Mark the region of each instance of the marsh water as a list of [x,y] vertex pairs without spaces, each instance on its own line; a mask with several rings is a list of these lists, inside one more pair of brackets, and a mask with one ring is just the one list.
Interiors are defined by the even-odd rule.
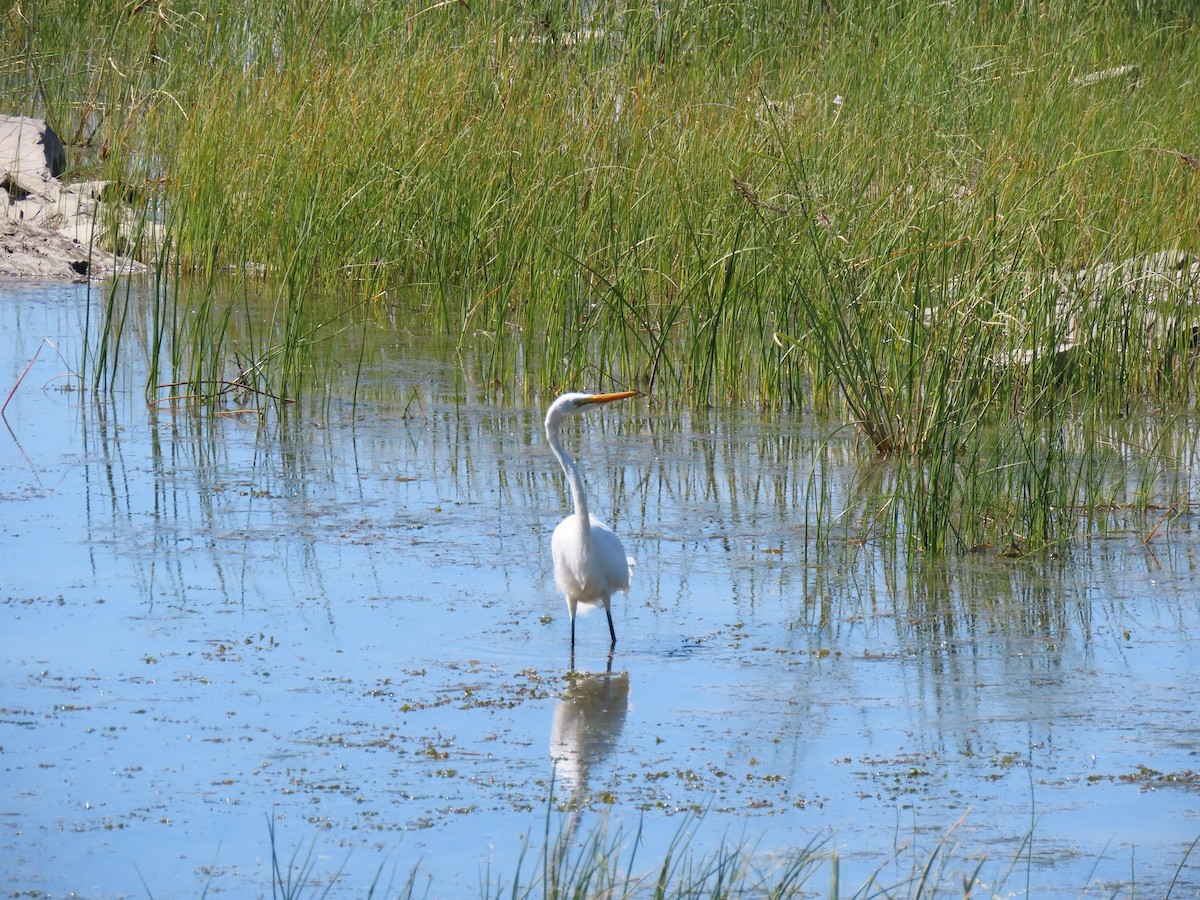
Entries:
[[637,561],[631,594],[615,604],[618,643],[612,656],[602,614],[582,619],[572,668],[565,606],[553,587],[548,536],[568,504],[564,481],[545,445],[540,409],[500,401],[434,340],[394,335],[371,352],[356,403],[335,383],[329,401],[277,420],[146,403],[132,353],[128,377],[99,397],[69,374],[78,364],[89,296],[84,285],[7,284],[0,288],[0,396],[9,396],[0,450],[0,765],[0,881],[13,897],[271,896],[273,853],[281,868],[306,866],[304,897],[397,894],[415,870],[418,896],[477,896],[538,877],[547,839],[582,845],[601,832],[628,855],[620,868],[653,876],[674,840],[696,858],[736,846],[763,872],[806,847],[817,861],[805,891],[850,895],[869,882],[912,896],[926,864],[951,891],[965,872],[1003,896],[1187,896],[1199,890],[1200,769],[1200,537],[1185,517],[1145,541],[1144,528],[1086,536],[1062,552],[1015,560],[986,549],[945,564],[853,542],[814,542],[811,491],[819,482],[825,503],[849,505],[863,456],[850,430],[800,417],[733,411],[668,415],[644,399],[609,408],[569,429],[566,441],[581,457],[594,510],[614,526]]

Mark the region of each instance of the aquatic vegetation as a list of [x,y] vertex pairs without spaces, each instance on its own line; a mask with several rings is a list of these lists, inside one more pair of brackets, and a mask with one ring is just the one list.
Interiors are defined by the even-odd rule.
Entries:
[[[1139,404],[1168,410],[1154,447],[1170,443],[1171,417],[1192,399],[1197,313],[1197,159],[1187,85],[1196,80],[1200,28],[1189,3],[989,4],[982,13],[948,4],[579,4],[552,11],[494,2],[375,6],[334,2],[315,14],[282,0],[245,8],[208,0],[183,11],[168,5],[48,2],[8,11],[0,96],[15,111],[46,115],[75,151],[75,170],[97,170],[142,198],[148,223],[140,251],[158,272],[150,308],[134,311],[115,285],[98,316],[87,366],[91,383],[103,386],[133,342],[152,358],[149,398],[270,411],[330,389],[329,335],[355,333],[360,375],[372,340],[401,328],[453,337],[481,382],[533,400],[567,388],[620,386],[700,405],[750,403],[791,416],[838,416],[862,432],[865,457],[882,454],[903,468],[861,531],[930,552],[994,544],[1033,550],[1062,540],[1125,492],[1125,481],[1154,481],[1161,460],[1089,440]],[[1178,264],[1146,266],[1167,251]],[[1138,492],[1134,506],[1165,502]]]
[[[707,853],[695,853],[690,844],[705,820],[702,814],[687,814],[660,859],[645,863],[637,857],[642,834],[611,830],[603,819],[584,835],[576,835],[570,825],[556,829],[549,809],[539,844],[529,834],[513,875],[486,871],[480,893],[482,897],[545,898],[576,897],[632,898],[650,896],[667,900],[698,897],[719,898],[751,896],[769,898],[867,896],[885,898],[927,898],[949,892],[964,898],[1003,896],[1008,879],[1020,874],[1021,859],[1033,852],[1034,832],[1028,833],[1017,856],[991,881],[985,869],[997,868],[985,857],[964,856],[956,833],[961,821],[942,835],[931,850],[922,850],[916,836],[896,848],[895,858],[883,864],[864,885],[842,885],[837,849],[830,847],[832,835],[822,833],[788,855],[763,853],[746,841],[729,840]],[[303,861],[296,865],[301,846],[296,848],[286,869],[280,869],[275,825],[269,821],[273,887],[280,897],[306,897],[308,888],[324,897],[341,884],[341,872],[317,880],[312,859],[314,842],[310,842]],[[386,885],[385,896],[416,897],[422,874],[419,864],[410,870],[402,886]],[[1199,838],[1187,848],[1171,882],[1172,890]],[[381,885],[382,869],[364,894],[371,897]],[[429,881],[420,896],[438,887]],[[526,869],[526,855],[534,856]]]

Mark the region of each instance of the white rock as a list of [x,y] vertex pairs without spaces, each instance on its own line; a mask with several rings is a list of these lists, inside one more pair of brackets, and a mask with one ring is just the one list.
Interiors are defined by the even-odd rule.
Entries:
[[[94,181],[65,185],[58,178],[65,166],[65,150],[51,127],[44,120],[0,115],[0,275],[39,278],[67,278],[75,280],[146,271],[145,265],[109,251],[116,249],[119,254],[140,241],[148,247],[161,240],[160,230],[153,226],[138,228],[134,212],[124,207],[109,208],[112,215],[100,216],[106,182]],[[112,235],[103,231],[102,222],[114,227]]]
[[41,181],[58,178],[65,170],[66,158],[64,147],[55,132],[45,120],[31,118],[0,115],[0,170],[18,179],[29,178]]

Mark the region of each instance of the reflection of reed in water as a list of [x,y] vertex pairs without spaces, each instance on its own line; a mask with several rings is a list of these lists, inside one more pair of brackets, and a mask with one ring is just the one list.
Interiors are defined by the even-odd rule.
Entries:
[[613,674],[611,670],[602,674],[572,674],[570,683],[556,706],[550,748],[556,782],[571,793],[572,806],[578,808],[586,801],[588,794],[588,778],[591,768],[602,761],[616,744],[625,720],[628,705],[630,686],[628,673]]

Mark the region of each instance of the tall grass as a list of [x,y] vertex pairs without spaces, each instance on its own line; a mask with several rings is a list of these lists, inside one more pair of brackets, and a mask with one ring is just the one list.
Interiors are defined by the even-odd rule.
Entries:
[[[1181,276],[1155,293],[1153,315],[1135,277],[1098,278],[1099,267],[1173,248],[1195,253],[1200,207],[1191,89],[1200,68],[1200,31],[1192,4],[1097,1],[1082,4],[790,3],[565,4],[547,9],[497,1],[421,5],[333,2],[314,10],[281,0],[251,7],[210,0],[183,5],[48,1],[10,7],[1,36],[0,100],[12,111],[45,115],[76,150],[75,164],[136,187],[157,228],[143,249],[159,275],[145,340],[158,383],[214,403],[246,383],[268,408],[321,389],[321,338],[344,327],[437,330],[476,350],[480,379],[522,397],[582,384],[638,385],[660,402],[755,404],[788,415],[842,415],[864,433],[866,454],[885,454],[909,467],[890,489],[914,519],[898,531],[912,547],[933,551],[997,540],[1006,527],[1024,548],[1058,540],[1076,524],[1049,509],[1098,508],[1112,488],[1106,454],[1077,441],[1135,404],[1191,402],[1197,286]],[[99,374],[124,349],[113,304],[94,360]],[[960,500],[1007,512],[961,518]]]

